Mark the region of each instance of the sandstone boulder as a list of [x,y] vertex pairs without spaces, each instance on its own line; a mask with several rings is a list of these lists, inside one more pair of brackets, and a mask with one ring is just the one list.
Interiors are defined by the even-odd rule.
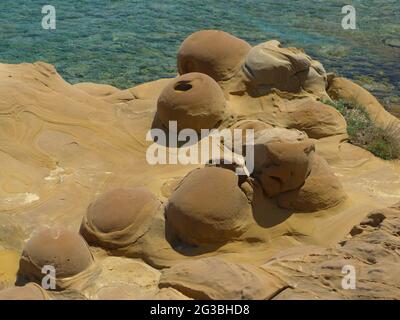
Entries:
[[82,222],[81,229],[81,233],[89,243],[112,249],[116,248],[125,247],[133,243],[148,230],[155,214],[161,210],[161,203],[147,188],[142,187],[127,189],[114,189],[102,195],[89,205],[87,213]]
[[226,80],[232,77],[241,67],[246,55],[252,47],[248,43],[226,32],[215,30],[203,30],[194,33],[187,38],[182,44],[178,53],[178,70],[181,75],[186,73],[197,72],[203,73],[208,75],[216,81]]
[[283,192],[299,188],[304,182],[310,172],[315,149],[314,145],[303,132],[281,128],[274,128],[261,131],[259,136],[255,139],[254,152],[254,176],[259,179],[264,190],[268,197],[273,197]]
[[235,239],[244,233],[248,224],[248,221],[251,216],[251,206],[248,199],[245,194],[238,185],[238,178],[234,172],[226,169],[214,167],[207,167],[202,169],[198,169],[191,172],[182,180],[169,199],[166,209],[166,219],[168,224],[180,239],[186,243],[200,246],[206,244],[221,244]]
[[327,163],[326,160],[315,154],[312,164],[310,174],[305,180],[304,184],[298,189],[283,193],[278,196],[278,203],[280,207],[290,209],[306,212],[312,212],[327,209],[336,206],[345,200],[347,196],[338,178],[334,174]]
[[278,41],[273,40],[257,45],[251,49],[246,58],[244,66],[244,70],[247,76],[250,80],[250,85],[257,90],[261,94],[269,92],[273,88],[286,92],[298,93],[303,90],[318,96],[326,96],[325,90],[327,83],[326,73],[322,65],[318,62],[313,60],[301,50],[296,48],[283,48]]
[[57,289],[63,290],[76,280],[79,282],[86,277],[85,273],[90,273],[91,277],[94,264],[93,257],[86,242],[79,234],[63,228],[47,228],[33,235],[25,245],[20,261],[19,275],[22,279],[26,279],[40,284],[45,274],[42,273],[42,268],[46,266],[54,267],[56,274],[56,283]]
[[343,116],[333,107],[312,99],[304,99],[294,103],[289,104],[286,109],[286,113],[284,114],[287,127],[297,129],[306,132],[309,138],[319,139],[325,137],[337,135],[347,135],[347,123]]
[[177,78],[169,82],[162,92],[158,100],[157,109],[157,115],[162,124],[167,128],[169,127],[169,121],[177,121],[177,126],[179,131],[183,129],[195,129],[198,133],[202,129],[211,129],[217,127],[227,116],[226,102],[223,92],[217,83],[207,75],[199,73],[188,73]]

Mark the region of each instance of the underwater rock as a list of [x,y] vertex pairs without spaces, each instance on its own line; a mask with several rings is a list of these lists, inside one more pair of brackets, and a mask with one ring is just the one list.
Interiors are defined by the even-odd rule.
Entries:
[[203,30],[194,33],[184,40],[179,50],[177,60],[179,74],[184,74],[194,72],[198,72],[206,74],[213,78],[216,82],[230,79],[240,69],[245,58],[251,47],[248,43],[226,32],[215,30]]
[[89,205],[87,213],[82,222],[80,232],[89,243],[111,249],[125,247],[133,243],[148,230],[155,214],[161,210],[161,202],[146,187],[139,187],[128,189],[114,189],[102,195]]
[[197,73],[189,73],[179,77],[168,83],[162,92],[158,100],[157,109],[157,114],[163,125],[167,128],[169,127],[169,121],[177,121],[177,126],[179,131],[183,129],[195,129],[198,133],[202,129],[211,129],[217,127],[228,115],[224,94],[218,84],[211,78],[205,74]]
[[210,244],[222,244],[229,241],[234,240],[245,232],[251,215],[251,206],[246,195],[240,188],[238,184],[238,178],[233,171],[221,168],[213,167],[208,167],[201,169],[197,169],[191,172],[182,180],[169,199],[166,209],[166,219],[173,232],[185,243],[199,246]]

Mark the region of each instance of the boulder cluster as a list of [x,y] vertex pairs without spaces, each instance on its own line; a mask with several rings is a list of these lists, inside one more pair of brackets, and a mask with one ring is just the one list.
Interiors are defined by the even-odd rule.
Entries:
[[[57,290],[84,288],[96,275],[97,263],[94,259],[89,246],[100,247],[111,255],[116,251],[123,254],[142,242],[156,223],[164,223],[165,230],[180,244],[190,247],[220,247],[231,242],[246,241],[252,237],[247,233],[255,224],[253,194],[257,186],[262,189],[263,198],[279,208],[296,212],[314,212],[340,205],[347,197],[339,181],[324,158],[316,152],[317,140],[346,133],[346,122],[335,110],[317,100],[327,96],[327,75],[322,65],[297,48],[285,48],[277,41],[269,41],[253,47],[245,41],[222,31],[208,30],[194,33],[183,42],[179,50],[177,60],[179,75],[165,86],[158,98],[156,117],[166,129],[170,121],[176,121],[179,129],[192,129],[196,131],[224,127],[230,129],[253,129],[255,133],[254,157],[255,167],[251,175],[244,178],[238,177],[233,170],[221,167],[209,166],[196,169],[186,175],[174,189],[165,203],[145,187],[117,188],[100,195],[89,205],[81,223],[80,232],[74,232],[64,228],[48,228],[35,233],[26,243],[20,260],[19,281],[27,285],[1,292],[0,297],[22,296],[28,298],[47,299],[45,292],[39,286],[43,278],[42,267],[50,265],[55,267]],[[275,278],[253,266],[229,263],[215,257],[203,260],[184,262],[164,272],[161,278],[160,288],[172,287],[185,294],[199,298],[250,298],[265,299],[273,295],[280,286]],[[261,105],[262,112],[270,117],[251,116],[254,105],[241,105],[239,110],[248,109],[242,114],[231,103],[234,98],[233,92],[245,96],[256,105]],[[287,104],[278,106],[279,112],[273,111],[276,105],[253,99],[273,97],[277,101],[288,95],[292,97],[301,96],[295,105],[289,98]],[[213,277],[214,269],[223,270]],[[230,282],[233,276],[240,282]],[[268,118],[276,121],[264,121]]]

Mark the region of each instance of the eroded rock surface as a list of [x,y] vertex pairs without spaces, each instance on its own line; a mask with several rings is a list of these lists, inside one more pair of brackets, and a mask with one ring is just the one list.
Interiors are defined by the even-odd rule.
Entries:
[[[41,267],[48,263],[57,269],[57,291],[45,292],[52,299],[204,299],[383,298],[399,299],[398,251],[399,231],[399,207],[381,210],[400,201],[400,167],[397,161],[382,161],[366,151],[347,142],[346,121],[337,110],[318,100],[328,98],[326,88],[331,98],[356,99],[383,129],[397,124],[398,120],[388,115],[376,99],[366,91],[345,79],[327,76],[322,65],[299,49],[282,47],[278,41],[269,41],[254,47],[231,35],[215,31],[203,31],[190,36],[182,45],[178,57],[179,78],[159,80],[124,90],[110,86],[84,83],[71,86],[59,76],[53,66],[43,63],[12,65],[0,64],[0,164],[3,169],[0,173],[0,288],[0,297],[9,298],[23,297],[42,298],[42,290],[34,284],[13,288],[31,281],[41,283]],[[199,130],[215,128],[254,129],[256,142],[260,147],[256,153],[256,169],[252,175],[238,178],[232,170],[195,164],[149,165],[145,153],[153,142],[146,139],[148,131],[161,123],[165,128],[170,120],[177,120],[179,128]],[[357,290],[343,290],[341,286],[343,265],[355,265],[357,272]],[[78,233],[81,225],[81,232],[91,244],[90,248]],[[60,224],[71,230],[57,229]],[[204,41],[209,37],[215,37],[216,41]]]

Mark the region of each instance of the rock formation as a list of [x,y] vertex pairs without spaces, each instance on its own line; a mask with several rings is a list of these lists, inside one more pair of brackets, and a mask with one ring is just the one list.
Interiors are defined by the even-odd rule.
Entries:
[[197,73],[190,73],[179,77],[170,82],[163,90],[158,100],[157,107],[157,114],[165,128],[169,128],[169,121],[176,121],[179,131],[185,129],[192,129],[198,132],[202,129],[212,129],[218,126],[227,116],[227,112],[225,99],[222,90],[214,80],[205,74]]
[[179,50],[177,60],[178,70],[181,75],[193,72],[199,72],[208,75],[216,81],[221,81],[230,79],[236,74],[241,67],[244,60],[251,47],[248,43],[226,32],[214,30],[202,30],[194,33],[184,40]]
[[327,77],[326,73],[322,65],[317,61],[313,60],[302,51],[296,48],[283,48],[277,40],[272,40],[258,45],[252,48],[246,57],[244,66],[244,70],[250,81],[250,86],[259,94],[265,94],[273,89],[277,89],[281,91],[297,93],[303,90],[321,97],[326,97]]
[[95,273],[93,269],[93,257],[88,246],[82,237],[78,234],[63,228],[47,228],[33,235],[26,244],[22,253],[19,270],[19,276],[21,277],[41,284],[44,277],[48,272],[47,268],[43,273],[43,268],[49,266],[55,269],[55,283],[58,289],[63,290],[80,282],[79,286],[82,286],[87,277],[92,277]]
[[118,189],[112,190],[102,195],[92,203],[88,207],[87,213],[82,222],[81,229],[81,233],[90,244],[98,245],[111,249],[125,247],[133,243],[148,230],[155,214],[161,210],[161,203],[147,188],[141,187],[129,189]]
[[[398,125],[399,120],[388,114],[371,94],[348,80],[326,73],[322,65],[299,49],[282,47],[276,39],[251,47],[248,43],[224,32],[209,30],[195,33],[183,42],[178,54],[178,76],[173,79],[162,79],[124,90],[105,85],[86,83],[71,85],[60,77],[53,66],[43,63],[12,65],[0,64],[0,133],[2,140],[0,147],[1,182],[0,191],[0,287],[0,299],[209,299],[382,298],[399,299],[398,251],[399,245],[399,206],[393,206],[400,198],[400,167],[397,161],[384,161],[348,142],[346,121],[336,109],[323,103],[322,99],[355,99],[382,129]],[[178,129],[253,129],[255,138],[255,170],[247,176],[237,176],[233,169],[244,164],[239,161],[230,167],[195,164],[150,165],[145,154],[151,142],[145,138],[150,129],[158,126],[168,129],[169,121],[177,121]],[[358,272],[357,290],[342,290],[342,268],[352,264]],[[39,289],[43,277],[42,266],[54,266],[56,270],[56,291]],[[176,152],[180,148],[163,147]]]
[[238,184],[238,178],[233,171],[221,168],[209,167],[196,170],[188,174],[180,183],[169,199],[165,214],[167,223],[181,240],[189,244],[200,246],[204,244],[222,244],[227,241],[232,240],[240,236],[246,230],[251,214],[251,206],[248,199],[243,191]]

